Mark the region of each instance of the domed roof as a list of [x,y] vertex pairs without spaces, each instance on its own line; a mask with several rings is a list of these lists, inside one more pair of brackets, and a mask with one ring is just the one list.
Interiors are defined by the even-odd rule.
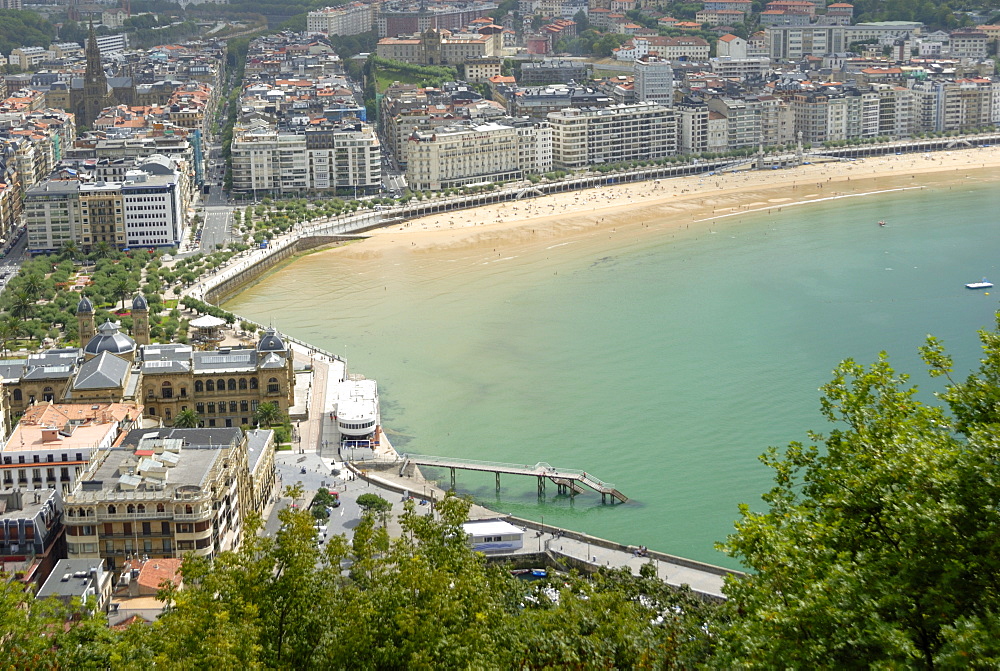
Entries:
[[77,314],[86,313],[93,313],[94,309],[92,304],[88,297],[82,296],[77,306],[76,310]]
[[148,305],[146,300],[142,293],[137,293],[132,302],[132,311],[148,311]]
[[84,348],[84,353],[95,355],[105,352],[116,354],[124,354],[134,352],[137,345],[133,339],[119,331],[119,324],[108,320],[97,329],[97,335],[90,339]]
[[285,344],[273,327],[267,327],[256,348],[258,352],[283,352],[287,350]]

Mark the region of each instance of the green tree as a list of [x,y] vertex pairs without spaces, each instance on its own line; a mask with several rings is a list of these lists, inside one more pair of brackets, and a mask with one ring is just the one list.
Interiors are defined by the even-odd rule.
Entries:
[[116,275],[113,279],[111,287],[112,296],[121,300],[121,310],[125,311],[125,299],[132,294],[132,283],[127,275]]
[[386,515],[392,508],[392,504],[380,495],[372,493],[366,493],[357,497],[356,501],[358,506],[362,509],[364,513],[382,516]]
[[174,419],[173,426],[177,428],[196,428],[200,425],[201,417],[192,409],[189,408],[179,411]]
[[829,667],[934,668],[943,659],[972,661],[967,655],[996,660],[1000,655],[1000,640],[995,636],[1000,610],[994,580],[1000,560],[1000,516],[997,512],[995,483],[1000,475],[1000,424],[996,401],[1000,371],[1000,331],[980,332],[985,354],[980,369],[961,384],[950,379],[952,364],[938,340],[930,338],[922,353],[933,375],[950,376],[943,407],[921,403],[907,377],[893,371],[884,352],[870,368],[847,359],[823,388],[822,413],[834,426],[827,435],[811,434],[812,446],[793,442],[782,452],[772,447],[761,459],[775,472],[773,488],[764,496],[765,513],[741,505],[736,531],[722,547],[752,570],[746,578],[726,581],[733,617],[723,633],[722,665],[749,668]]
[[115,251],[107,241],[98,241],[91,249],[90,255],[93,260],[96,261],[103,259],[110,258]]
[[254,423],[258,426],[263,426],[269,428],[274,424],[280,422],[281,414],[277,404],[273,402],[265,402],[260,404],[253,414]]

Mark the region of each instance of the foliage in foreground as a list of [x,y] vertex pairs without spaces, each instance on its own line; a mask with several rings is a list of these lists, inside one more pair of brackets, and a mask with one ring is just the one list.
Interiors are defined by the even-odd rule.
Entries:
[[761,459],[775,471],[775,487],[764,496],[770,510],[760,514],[743,505],[736,532],[722,548],[751,567],[754,576],[727,585],[733,616],[722,635],[721,664],[757,668],[859,668],[996,668],[1000,662],[1000,611],[997,577],[1000,566],[1000,424],[1000,332],[980,331],[984,352],[981,367],[964,381],[952,380],[952,363],[939,341],[931,337],[921,352],[932,376],[946,376],[949,384],[939,396],[942,408],[920,402],[906,375],[895,374],[884,353],[868,369],[848,359],[835,370],[833,380],[823,388],[822,413],[835,427],[826,435],[812,434],[813,445],[792,444],[782,453],[773,448]]
[[[590,581],[574,575],[547,583],[523,583],[501,568],[486,566],[482,557],[467,548],[461,529],[469,504],[453,496],[439,502],[437,519],[418,513],[411,501],[400,520],[404,537],[392,541],[374,514],[364,514],[351,544],[341,536],[318,548],[309,511],[286,509],[280,513],[284,527],[273,539],[256,535],[257,520],[239,551],[222,554],[213,564],[191,558],[183,564],[184,589],[165,588],[161,595],[171,606],[153,626],[136,625],[121,633],[104,629],[102,617],[84,619],[64,633],[39,605],[25,602],[20,609],[4,607],[7,662],[18,668],[145,668],[402,669],[612,668],[662,668],[697,664],[709,651],[705,625],[717,610],[686,591],[676,592],[657,580],[653,569],[640,578],[611,570]],[[0,591],[0,599],[18,599],[17,593],[7,586]]]

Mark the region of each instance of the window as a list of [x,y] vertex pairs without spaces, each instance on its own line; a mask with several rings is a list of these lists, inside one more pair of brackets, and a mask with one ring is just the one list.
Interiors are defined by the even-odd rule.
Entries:
[[17,401],[21,401],[23,400],[22,391],[19,389],[14,389],[13,394],[13,400]]
[[172,387],[169,381],[164,381],[161,386],[161,394],[163,399],[168,399],[173,398]]
[[220,378],[216,383],[218,391],[225,391],[226,387],[226,385],[225,380]]
[[204,391],[204,385],[202,381],[198,380],[199,381],[195,381],[195,393]]
[[151,534],[151,523],[147,522],[142,522],[142,535],[147,536]]
[[216,408],[215,410],[216,404],[213,402],[209,402],[207,405],[207,413],[210,414],[215,414],[216,410]]
[[267,391],[269,393],[279,393],[279,384],[277,378],[272,377],[268,380]]
[[257,379],[258,378],[254,377],[250,379],[250,389],[255,390],[259,388],[259,384]]
[[160,503],[158,503],[156,507],[156,512],[159,513],[164,513],[165,509],[164,504]]
[[237,402],[235,401],[230,401],[229,404],[229,413],[233,413],[237,412]]
[[237,389],[237,383],[235,379],[229,379],[227,382],[227,389],[231,391],[233,391]]
[[170,526],[169,522],[163,521],[165,522],[161,522],[161,534],[165,535],[169,535],[170,533]]
[[238,403],[240,403],[240,411],[243,412],[247,412],[248,410],[249,404],[247,400],[242,400]]
[[240,378],[238,384],[239,390],[246,390],[247,388],[247,382],[246,378]]
[[207,380],[205,383],[205,390],[209,392],[215,391],[215,384],[213,380]]
[[196,412],[200,415],[205,413],[205,404],[203,403],[196,403],[195,406]]
[[50,402],[54,400],[54,392],[52,387],[45,387],[43,390],[43,401]]

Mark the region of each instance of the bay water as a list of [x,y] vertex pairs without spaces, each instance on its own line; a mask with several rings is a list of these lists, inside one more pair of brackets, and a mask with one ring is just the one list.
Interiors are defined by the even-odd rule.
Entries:
[[[364,244],[304,256],[226,303],[225,307],[346,357],[351,371],[379,380],[384,426],[398,451],[524,464],[540,462],[583,470],[617,486],[631,500],[625,505],[602,505],[598,494],[557,497],[553,484],[539,501],[534,479],[506,476],[497,495],[493,474],[458,473],[458,489],[496,510],[736,569],[739,565],[713,548],[730,533],[741,501],[762,510],[760,495],[770,487],[770,473],[756,458],[769,446],[807,439],[807,430],[828,431],[819,413],[819,390],[836,364],[847,356],[868,364],[885,349],[897,370],[909,372],[920,388],[932,389],[916,351],[928,333],[942,337],[963,373],[978,364],[977,329],[993,326],[997,295],[963,288],[984,276],[1000,281],[1000,194],[985,175],[933,187],[838,199],[717,219],[644,236],[621,228],[599,236],[488,249],[477,248],[366,253]],[[447,487],[447,471],[426,471]]]

